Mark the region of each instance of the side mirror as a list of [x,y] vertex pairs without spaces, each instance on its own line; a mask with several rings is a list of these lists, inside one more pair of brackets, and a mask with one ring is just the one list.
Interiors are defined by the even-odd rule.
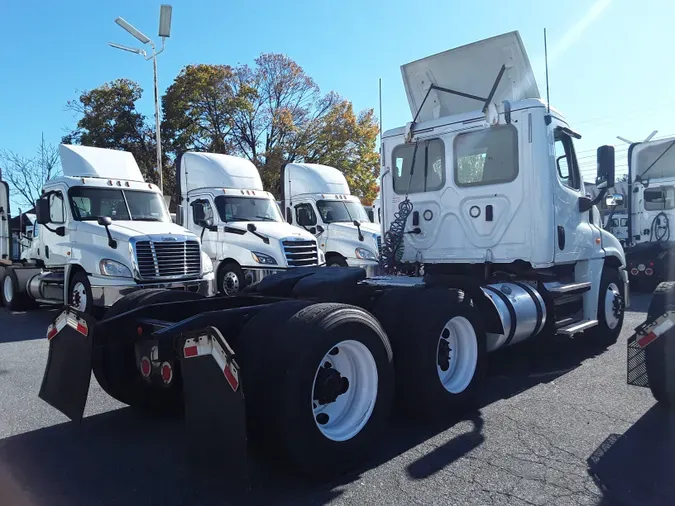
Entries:
[[112,224],[112,220],[110,217],[106,216],[101,216],[97,218],[97,223],[102,226],[107,227],[111,225]]
[[315,235],[317,233],[317,229],[314,227],[310,227],[308,231],[312,234]]
[[249,223],[247,226],[247,230],[250,232],[254,232],[258,229],[257,228],[253,223]]
[[619,193],[615,193],[617,194],[611,194],[606,196],[605,203],[607,207],[617,207],[622,206],[624,202],[624,198],[623,194]]
[[325,230],[323,226],[319,225],[317,225],[316,229],[318,232],[319,233],[323,233]]
[[43,225],[49,224],[50,220],[50,208],[48,198],[43,197],[37,200],[35,204],[36,218],[37,223]]
[[596,184],[598,188],[610,188],[614,186],[615,182],[615,151],[613,146],[606,145],[604,146],[600,146],[597,150],[597,173]]

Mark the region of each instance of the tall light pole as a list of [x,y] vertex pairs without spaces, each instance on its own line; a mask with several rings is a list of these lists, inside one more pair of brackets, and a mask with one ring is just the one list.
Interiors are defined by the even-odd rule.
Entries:
[[118,17],[114,22],[138,40],[143,44],[150,44],[152,52],[149,56],[145,50],[121,45],[110,42],[109,45],[114,48],[138,54],[144,57],[145,61],[153,60],[154,92],[155,115],[156,131],[156,145],[157,167],[159,174],[159,188],[163,193],[163,180],[160,127],[160,113],[157,68],[157,55],[164,51],[165,47],[165,39],[170,37],[172,9],[171,5],[161,5],[160,10],[159,31],[158,35],[162,40],[162,47],[158,52],[154,43],[152,40],[121,17]]

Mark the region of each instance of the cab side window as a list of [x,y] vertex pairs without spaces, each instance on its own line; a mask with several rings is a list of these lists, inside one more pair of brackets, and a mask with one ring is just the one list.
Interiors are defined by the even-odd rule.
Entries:
[[49,195],[50,217],[50,222],[56,224],[60,224],[65,223],[65,209],[63,196],[61,192],[54,192]]
[[562,184],[572,189],[581,190],[581,180],[576,155],[571,137],[560,130],[555,130],[555,162],[558,177]]
[[193,223],[197,225],[202,226],[204,222],[208,221],[209,219],[213,220],[214,215],[213,213],[213,209],[210,202],[205,199],[195,200],[191,205],[193,210]]
[[303,203],[295,206],[295,215],[296,223],[301,226],[308,227],[317,225],[317,220],[316,215],[313,208],[311,204]]

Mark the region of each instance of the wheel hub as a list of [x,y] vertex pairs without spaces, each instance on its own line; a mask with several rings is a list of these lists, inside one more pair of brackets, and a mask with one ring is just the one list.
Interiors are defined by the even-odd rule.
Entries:
[[349,388],[349,382],[347,378],[342,376],[339,371],[333,368],[329,362],[326,362],[323,367],[317,373],[314,391],[314,399],[321,405],[329,404],[335,402],[339,396],[347,392]]
[[613,301],[612,306],[613,313],[615,318],[619,319],[624,309],[624,305],[623,298],[620,294],[616,294]]
[[437,361],[438,365],[444,372],[448,370],[450,366],[450,362],[451,350],[449,343],[445,337],[439,341],[439,344]]

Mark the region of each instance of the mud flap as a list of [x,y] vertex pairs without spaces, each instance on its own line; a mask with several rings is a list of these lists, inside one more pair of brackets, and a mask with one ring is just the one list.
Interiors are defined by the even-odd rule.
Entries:
[[219,331],[213,327],[209,327],[185,335],[180,356],[183,381],[186,426],[189,451],[196,464],[212,470],[221,477],[225,476],[232,485],[250,488],[248,465],[246,421],[245,405],[240,372],[232,350]]
[[54,320],[47,330],[47,338],[49,342],[49,352],[47,364],[39,393],[39,397],[77,423],[81,422],[87,398],[91,378],[93,335],[95,323],[94,319],[68,306]]

